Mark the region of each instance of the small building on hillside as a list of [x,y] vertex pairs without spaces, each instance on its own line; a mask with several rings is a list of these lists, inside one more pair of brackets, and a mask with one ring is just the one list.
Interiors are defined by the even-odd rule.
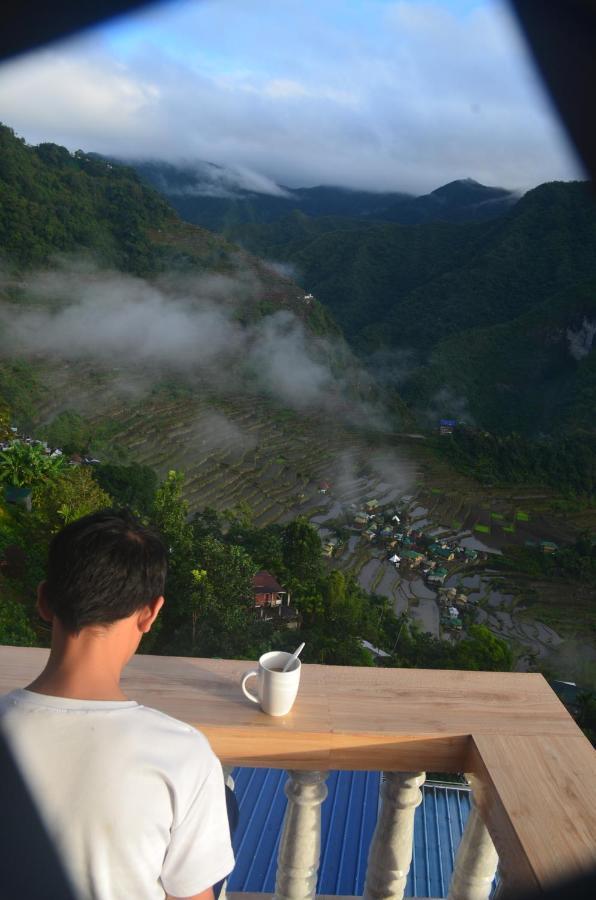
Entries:
[[328,481],[324,480],[319,483],[319,493],[324,494],[326,495],[331,489],[331,483]]
[[271,621],[279,619],[286,628],[295,629],[300,628],[302,620],[299,611],[290,605],[290,594],[279,583],[272,574],[265,570],[261,570],[253,576],[252,583],[254,594],[255,611],[259,619],[263,621]]
[[354,518],[354,528],[362,529],[368,525],[368,515],[364,512],[358,512]]
[[421,552],[414,550],[406,549],[401,551],[401,555],[402,563],[412,566],[419,566],[425,558]]
[[544,540],[540,542],[540,548],[542,552],[546,554],[550,554],[558,552],[558,546],[555,542],[549,541]]
[[448,570],[443,567],[439,567],[434,570],[429,572],[427,576],[427,581],[429,585],[443,585],[444,581],[448,575]]
[[371,499],[366,502],[365,507],[369,513],[374,513],[378,509],[379,505],[379,501],[376,499]]
[[323,541],[322,548],[322,552],[323,556],[328,557],[332,557],[340,545],[340,540],[336,537],[330,537]]
[[380,648],[376,647],[367,640],[361,640],[361,646],[370,652],[376,660],[382,658],[390,658],[390,654]]
[[453,419],[441,419],[439,423],[439,431],[440,435],[448,435],[453,434],[454,429],[457,425],[457,420]]
[[265,570],[261,570],[253,576],[252,581],[255,607],[259,608],[264,607],[281,607],[285,599],[288,606],[290,601],[288,592],[279,584],[275,577]]

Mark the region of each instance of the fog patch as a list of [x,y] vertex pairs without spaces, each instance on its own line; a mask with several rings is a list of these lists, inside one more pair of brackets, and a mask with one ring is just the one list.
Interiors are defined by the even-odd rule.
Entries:
[[[175,179],[170,180],[164,172],[159,174],[160,191],[169,196],[209,197],[213,198],[234,199],[250,194],[265,195],[290,199],[291,193],[273,180],[246,166],[238,165],[226,167],[203,161],[190,162],[181,162]],[[135,160],[131,164],[143,161]],[[182,174],[184,181],[179,180]]]
[[255,331],[255,341],[250,350],[250,358],[253,369],[262,387],[276,394],[283,400],[300,409],[312,406],[328,406],[329,392],[337,386],[330,370],[324,362],[313,358],[307,345],[307,337],[302,323],[288,312],[281,311],[264,318]]
[[[28,277],[22,289],[29,302],[0,306],[0,355],[38,355],[68,365],[79,362],[99,367],[112,389],[134,396],[164,379],[183,378],[192,389],[206,384],[217,393],[264,393],[297,410],[334,412],[362,423],[373,411],[355,397],[354,386],[360,377],[348,369],[351,358],[343,344],[312,335],[299,317],[287,309],[258,318],[258,305],[264,291],[253,271],[239,269],[236,275],[189,276],[170,273],[150,282],[138,277],[96,270],[85,263]],[[332,360],[342,359],[341,374],[333,373]]]
[[568,328],[566,333],[570,355],[576,360],[579,361],[589,355],[593,348],[594,338],[596,334],[596,320],[591,321],[584,317],[581,327],[576,330]]
[[261,260],[261,263],[264,268],[285,279],[298,282],[300,277],[297,267],[291,263],[274,261],[272,260]]
[[233,420],[218,412],[213,411],[202,415],[192,432],[192,440],[197,443],[197,448],[209,453],[229,450],[231,448],[244,453],[254,448],[257,443],[256,438],[239,427]]
[[438,428],[441,419],[454,419],[459,423],[474,426],[475,422],[470,411],[467,398],[463,395],[459,394],[450,387],[446,386],[434,394],[422,416],[429,428]]

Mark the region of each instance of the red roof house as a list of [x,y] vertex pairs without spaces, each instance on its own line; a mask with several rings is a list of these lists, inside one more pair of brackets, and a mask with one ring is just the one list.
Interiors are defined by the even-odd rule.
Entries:
[[252,579],[255,603],[255,607],[274,606],[281,606],[283,599],[288,593],[269,572],[261,569]]

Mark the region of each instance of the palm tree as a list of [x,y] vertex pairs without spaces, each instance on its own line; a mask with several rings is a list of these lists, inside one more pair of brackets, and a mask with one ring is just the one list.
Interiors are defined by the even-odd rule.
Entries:
[[55,457],[48,456],[40,445],[32,445],[19,441],[14,441],[9,448],[0,453],[0,483],[16,487],[31,487],[36,484],[50,480],[57,476],[63,468],[65,459],[61,456]]

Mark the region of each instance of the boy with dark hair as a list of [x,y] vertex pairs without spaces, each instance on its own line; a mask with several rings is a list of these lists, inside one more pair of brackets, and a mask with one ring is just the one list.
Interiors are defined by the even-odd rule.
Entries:
[[233,863],[221,765],[202,734],[184,723],[128,699],[120,688],[121,672],[151,628],[163,604],[167,559],[162,540],[127,512],[104,511],[82,518],[63,529],[50,543],[47,578],[38,588],[38,611],[52,626],[51,652],[45,669],[31,684],[0,699],[0,722],[76,890],[82,897],[103,900],[213,899],[213,887],[230,873]]

